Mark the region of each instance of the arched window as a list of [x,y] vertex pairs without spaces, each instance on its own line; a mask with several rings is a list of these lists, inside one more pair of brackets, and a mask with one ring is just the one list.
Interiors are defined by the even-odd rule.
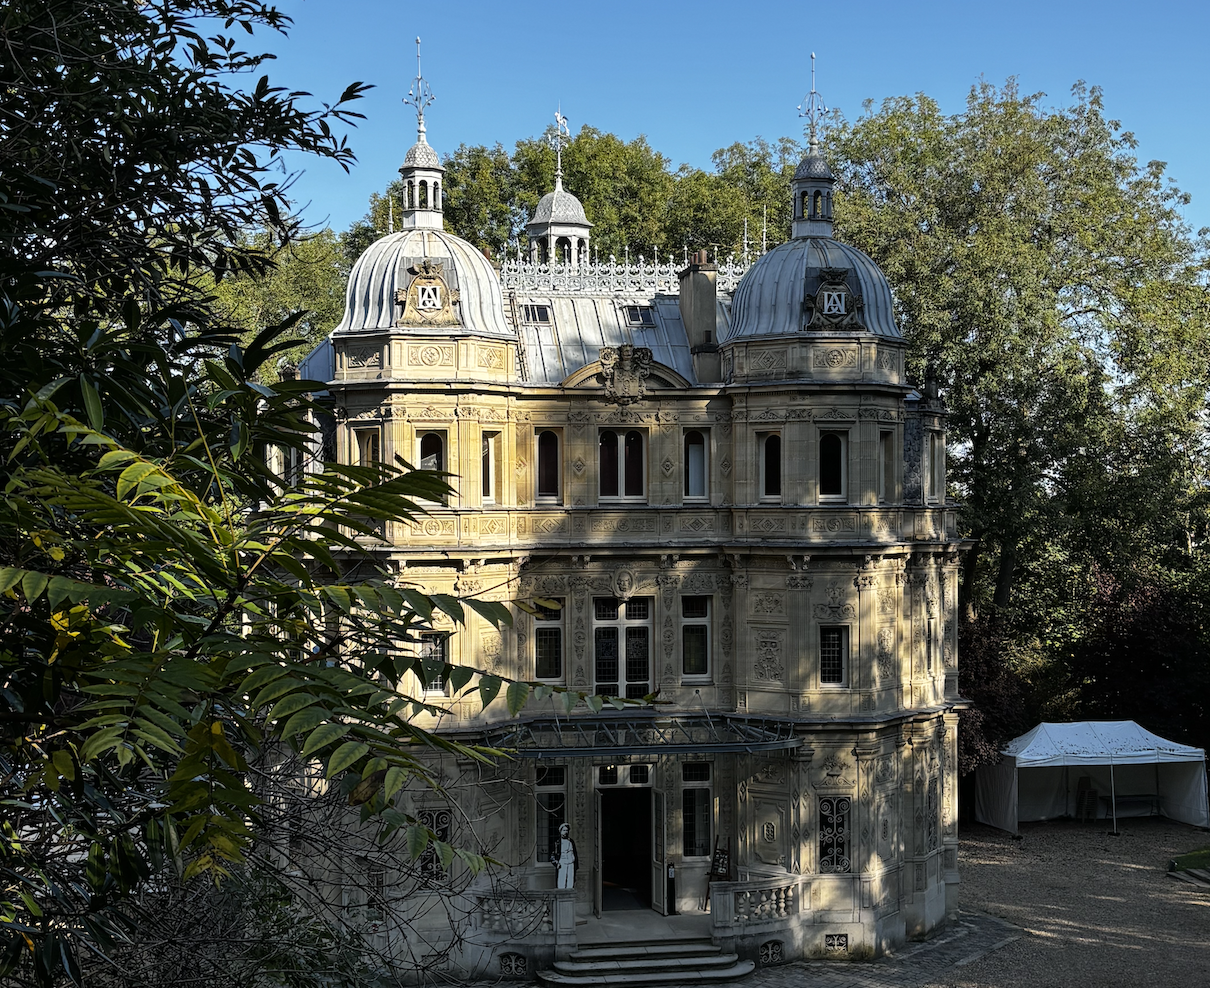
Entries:
[[419,186],[418,209],[428,209],[428,183],[424,180],[419,180]]
[[547,499],[558,499],[560,495],[560,468],[559,437],[557,433],[551,430],[543,430],[538,434],[537,449],[537,497]]
[[406,197],[407,209],[415,209],[415,185],[414,181],[410,180],[407,182]]
[[821,191],[816,191],[814,194],[814,218],[819,219],[823,219],[823,196]]
[[436,432],[427,432],[421,437],[420,446],[420,469],[444,471],[445,467],[444,436]]
[[806,219],[810,217],[810,192],[804,192],[801,197],[801,209],[800,214],[801,218]]
[[569,263],[571,260],[571,251],[572,247],[570,238],[563,237],[556,240],[556,259],[561,263]]
[[585,239],[582,238],[577,240],[577,255],[576,259],[578,263],[585,263],[587,260],[587,243]]
[[706,443],[705,436],[700,430],[690,430],[685,433],[684,450],[684,488],[683,493],[686,498],[705,498],[707,494],[706,469]]
[[827,432],[820,435],[819,450],[819,491],[821,498],[844,500],[845,478],[845,437],[841,433]]
[[432,187],[432,194],[433,208],[439,210],[441,209],[440,186],[439,182],[434,181]]
[[538,239],[538,248],[539,262],[544,264],[549,262],[549,243],[547,237],[543,237]]
[[779,433],[769,433],[760,437],[761,465],[761,497],[766,498],[780,498],[782,491],[781,448],[781,438]]

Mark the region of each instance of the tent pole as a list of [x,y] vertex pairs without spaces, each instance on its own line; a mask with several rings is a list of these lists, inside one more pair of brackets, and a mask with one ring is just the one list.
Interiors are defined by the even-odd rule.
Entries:
[[1114,765],[1111,758],[1111,797],[1113,817],[1113,832],[1116,836],[1118,832],[1116,821],[1116,791],[1114,775]]

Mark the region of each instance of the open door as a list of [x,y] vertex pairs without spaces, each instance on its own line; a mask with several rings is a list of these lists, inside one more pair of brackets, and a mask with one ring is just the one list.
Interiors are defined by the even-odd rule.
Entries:
[[663,915],[668,915],[666,868],[666,823],[665,800],[663,791],[653,790],[652,835],[652,852],[651,903],[653,909]]
[[600,789],[594,789],[595,800],[594,831],[594,853],[592,874],[593,890],[593,912],[595,917],[599,919],[602,913],[602,812],[602,797]]

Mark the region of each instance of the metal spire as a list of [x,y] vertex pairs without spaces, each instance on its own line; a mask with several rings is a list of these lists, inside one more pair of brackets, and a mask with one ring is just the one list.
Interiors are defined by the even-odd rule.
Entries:
[[414,107],[417,113],[418,129],[418,143],[427,143],[424,116],[425,108],[432,104],[435,98],[428,83],[423,77],[421,70],[421,56],[420,52],[421,38],[416,38],[417,75],[407,96],[403,100],[404,104]]
[[561,114],[561,102],[555,113],[556,125],[556,132],[550,140],[556,151],[557,162],[556,167],[556,178],[555,191],[562,191],[562,179],[561,156],[564,136],[570,140],[570,134],[567,117]]
[[811,52],[811,90],[798,107],[800,117],[805,117],[809,122],[809,154],[814,155],[818,153],[818,125],[823,115],[829,111],[822,98],[815,88],[815,53]]

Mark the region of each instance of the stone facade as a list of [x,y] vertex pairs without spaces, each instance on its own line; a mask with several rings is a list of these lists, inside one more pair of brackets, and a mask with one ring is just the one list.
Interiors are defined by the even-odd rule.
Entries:
[[[444,714],[423,723],[461,738],[515,747],[517,757],[456,790],[463,834],[510,867],[500,883],[472,885],[456,964],[469,975],[525,974],[574,943],[574,915],[606,908],[604,887],[629,884],[658,911],[702,909],[715,841],[731,850],[731,869],[710,890],[716,940],[764,962],[840,952],[871,956],[935,928],[955,912],[958,877],[956,759],[958,541],[955,508],[944,499],[945,410],[938,400],[916,393],[904,377],[904,341],[893,324],[885,280],[865,255],[830,240],[830,171],[813,161],[800,182],[827,189],[828,215],[751,266],[732,298],[704,256],[693,257],[662,292],[584,262],[563,268],[512,261],[501,276],[429,218],[372,246],[350,278],[350,314],[302,373],[328,379],[340,461],[401,458],[454,473],[456,493],[408,525],[392,525],[372,549],[399,580],[431,592],[544,602],[503,632],[479,620],[434,627],[448,660],[508,677],[658,701],[649,707],[565,712],[550,699],[510,719],[502,706],[412,685]],[[568,821],[582,858],[573,893],[556,893],[547,853],[553,827]],[[675,903],[668,899],[664,876],[675,867]],[[624,838],[610,815],[629,818]],[[784,300],[785,270],[797,279]],[[444,765],[450,778],[468,767]]]

